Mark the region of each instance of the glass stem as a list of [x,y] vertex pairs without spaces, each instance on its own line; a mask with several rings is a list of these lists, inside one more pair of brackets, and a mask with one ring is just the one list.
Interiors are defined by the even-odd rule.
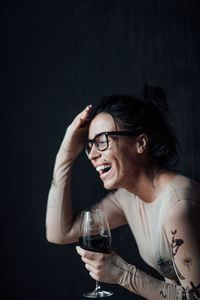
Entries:
[[97,291],[101,290],[100,284],[97,280],[96,282],[96,286],[95,291]]

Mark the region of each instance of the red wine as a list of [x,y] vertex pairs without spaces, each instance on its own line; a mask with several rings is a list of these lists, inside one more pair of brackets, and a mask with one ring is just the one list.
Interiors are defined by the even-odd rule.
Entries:
[[79,237],[79,245],[84,249],[95,252],[104,252],[104,253],[108,251],[111,245],[111,237],[109,236],[103,236],[97,235],[95,236],[91,236]]

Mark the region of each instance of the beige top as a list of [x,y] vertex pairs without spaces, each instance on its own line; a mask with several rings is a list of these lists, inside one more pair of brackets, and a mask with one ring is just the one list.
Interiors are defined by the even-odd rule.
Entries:
[[[154,295],[151,295],[149,288],[145,291],[144,286],[142,291],[136,290],[136,292],[144,297],[149,297],[149,299],[184,299],[184,295],[189,299],[200,299],[200,261],[199,263],[200,253],[198,245],[200,234],[200,224],[199,220],[200,206],[200,185],[193,180],[178,174],[174,179],[167,184],[154,202],[150,203],[143,202],[135,195],[123,189],[120,189],[104,198],[101,203],[105,210],[114,211],[118,210],[118,214],[124,215],[136,240],[140,254],[144,261],[159,272],[165,278],[167,283],[176,284],[176,289],[173,287],[170,292],[166,290],[170,289],[170,285],[165,285],[165,292],[161,286],[156,289],[158,281],[137,270],[139,280],[145,281],[149,277]],[[193,298],[187,291],[193,289],[193,295],[197,298]],[[135,291],[130,284],[126,287]],[[117,218],[113,216],[113,222],[117,222]],[[165,297],[170,294],[170,298]]]
[[[141,255],[145,262],[158,271],[166,279],[164,281],[159,280],[141,271],[130,265],[130,270],[125,272],[120,284],[135,293],[145,298],[154,300],[161,299],[200,299],[200,223],[199,219],[200,211],[200,185],[196,182],[188,178],[178,174],[174,179],[167,184],[154,202],[150,203],[145,203],[135,195],[122,188],[113,193],[109,193],[98,205],[102,206],[106,212],[110,227],[114,228],[122,225],[128,223],[137,243]],[[70,182],[71,164],[65,161],[65,156],[60,152],[57,156],[54,171],[54,180],[49,193],[48,203],[47,224],[47,233],[51,235],[53,242],[70,243],[77,241],[79,232],[79,216],[72,216],[71,202],[65,199],[70,198]]]

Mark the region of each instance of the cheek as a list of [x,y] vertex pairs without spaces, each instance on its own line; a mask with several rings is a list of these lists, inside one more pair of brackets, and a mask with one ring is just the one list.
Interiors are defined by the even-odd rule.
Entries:
[[136,167],[137,163],[136,153],[135,153],[133,148],[127,147],[127,144],[123,145],[122,144],[120,145],[112,145],[112,148],[107,150],[109,151],[106,153],[105,159],[109,160],[112,164],[113,166],[113,170],[114,170],[123,174],[127,172],[130,172],[130,170],[132,167]]
[[122,156],[117,155],[113,157],[113,170],[117,173],[115,174],[119,174],[124,175],[126,172],[128,168],[129,166],[130,168],[130,162]]
[[116,165],[119,171],[122,175],[132,175],[130,174],[135,173],[139,166],[138,163],[137,159],[133,154],[128,151],[126,151],[126,153],[117,158],[116,163]]

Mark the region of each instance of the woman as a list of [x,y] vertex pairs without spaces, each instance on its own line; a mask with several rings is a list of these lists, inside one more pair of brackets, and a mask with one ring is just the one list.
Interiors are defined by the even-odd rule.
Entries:
[[104,282],[118,284],[143,297],[154,300],[159,299],[200,299],[199,222],[198,218],[200,203],[200,187],[198,183],[175,172],[172,168],[177,159],[177,141],[167,121],[164,113],[167,109],[165,99],[160,89],[145,87],[143,100],[128,96],[116,95],[105,98],[96,111],[91,121],[87,121],[93,107],[90,105],[76,117],[68,128],[56,158],[53,181],[49,194],[46,223],[47,227],[47,239],[51,242],[61,244],[78,242],[80,215],[73,212],[70,195],[70,180],[73,163],[86,144],[86,151],[89,159],[99,174],[106,190],[116,190],[110,193],[97,204],[106,212],[110,227],[114,228],[128,223],[135,238],[141,255],[145,262],[154,268],[164,277],[165,281],[154,278],[129,264],[112,251],[106,254],[90,252],[77,246],[77,252],[81,256],[86,268],[93,279]]

